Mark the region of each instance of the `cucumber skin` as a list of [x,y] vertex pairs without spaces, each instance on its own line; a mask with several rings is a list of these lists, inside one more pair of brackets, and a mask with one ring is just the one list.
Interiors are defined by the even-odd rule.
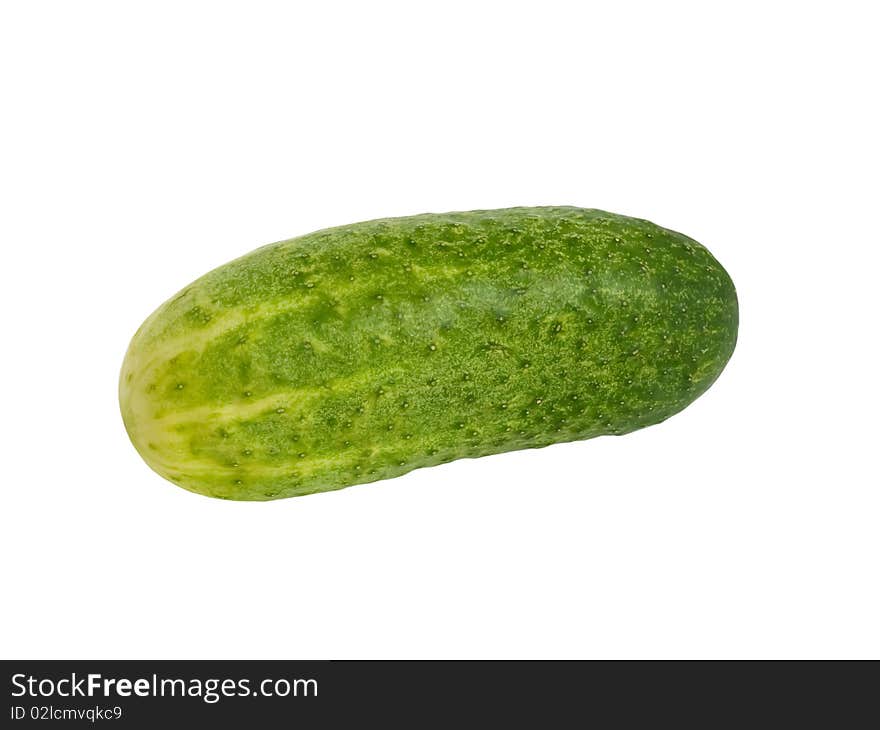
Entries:
[[714,382],[732,354],[737,337],[738,307],[734,284],[719,263],[697,241],[644,220],[576,207],[543,207],[432,214],[351,224],[264,246],[205,275],[158,308],[135,333],[120,373],[120,406],[128,435],[143,458],[157,473],[190,491],[224,499],[265,500],[303,495],[399,476],[411,470],[457,459],[628,432],[663,421],[689,404]]

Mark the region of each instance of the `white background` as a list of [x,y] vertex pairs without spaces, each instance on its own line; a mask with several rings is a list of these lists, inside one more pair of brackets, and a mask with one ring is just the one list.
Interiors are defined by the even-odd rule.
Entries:
[[[0,11],[0,244],[2,248],[2,457],[0,653],[4,658],[880,657],[880,496],[877,477],[878,193],[877,25],[869,3],[294,2],[5,2]],[[128,339],[154,307],[198,275],[259,245],[333,225],[383,216],[539,204],[570,204],[635,215],[687,233],[706,244],[733,276],[741,302],[740,342],[728,369],[708,393],[679,416],[640,433],[450,464],[382,483],[273,503],[228,503],[186,493],[150,472],[129,443],[117,409],[117,375]]]

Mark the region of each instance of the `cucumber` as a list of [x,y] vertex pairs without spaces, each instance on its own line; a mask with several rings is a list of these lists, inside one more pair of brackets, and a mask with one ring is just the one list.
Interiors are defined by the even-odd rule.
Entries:
[[119,393],[123,421],[133,444],[150,467],[182,488],[217,498],[263,500],[310,494],[398,476],[415,469],[454,460],[632,431],[661,422],[687,406],[714,382],[734,351],[739,309],[732,279],[706,249],[692,239],[640,219],[574,207],[539,207],[424,215],[370,221],[325,230],[263,247],[208,273],[159,307],[141,326],[130,343],[121,371]]

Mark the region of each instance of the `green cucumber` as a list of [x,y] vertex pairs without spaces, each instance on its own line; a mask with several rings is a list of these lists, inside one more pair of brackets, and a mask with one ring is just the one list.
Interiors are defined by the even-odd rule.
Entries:
[[732,354],[737,337],[738,309],[735,289],[727,273],[703,246],[683,235],[639,219],[574,207],[539,207],[424,215],[371,221],[329,229],[263,247],[206,274],[158,308],[140,327],[130,344],[120,375],[120,406],[127,432],[141,456],[157,473],[188,490],[225,499],[264,500],[309,494],[399,476],[411,470],[454,460],[632,431],[664,420],[687,406],[714,382]]

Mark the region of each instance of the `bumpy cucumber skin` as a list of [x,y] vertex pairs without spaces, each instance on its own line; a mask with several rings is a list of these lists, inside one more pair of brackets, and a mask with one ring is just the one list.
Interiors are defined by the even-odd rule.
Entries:
[[205,275],[161,306],[135,333],[119,376],[122,420],[136,449],[155,471],[187,490],[224,499],[265,500],[309,494],[399,476],[414,469],[447,461],[631,431],[663,421],[688,405],[715,381],[735,349],[738,321],[737,297],[730,277],[706,249],[688,237],[645,221],[592,209],[541,207],[424,215],[371,221],[325,230],[263,247]]

